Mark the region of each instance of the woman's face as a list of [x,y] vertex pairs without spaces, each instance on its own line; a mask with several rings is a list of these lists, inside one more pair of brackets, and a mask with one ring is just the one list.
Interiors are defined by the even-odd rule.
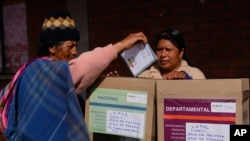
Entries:
[[164,39],[160,39],[158,42],[156,49],[156,54],[158,58],[157,62],[158,66],[163,70],[161,71],[165,71],[169,72],[177,69],[180,65],[182,56],[183,56],[184,50],[180,51],[178,49],[171,41],[171,40]]
[[56,60],[67,61],[71,60],[76,57],[77,53],[77,42],[75,41],[67,40],[69,41],[64,41],[61,45],[57,46],[54,46],[49,49],[50,51],[51,57],[54,57]]

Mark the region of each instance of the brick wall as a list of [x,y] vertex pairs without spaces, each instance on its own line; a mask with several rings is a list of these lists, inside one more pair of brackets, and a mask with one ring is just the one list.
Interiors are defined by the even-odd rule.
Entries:
[[[128,0],[124,1],[110,0],[106,1],[92,0],[88,0],[90,48],[106,45],[108,43],[114,43],[131,32],[143,31],[148,36],[150,45],[154,47],[154,39],[157,34],[163,30],[170,27],[176,28],[182,32],[185,38],[187,47],[187,52],[193,63],[203,71],[208,78],[233,78],[250,77],[250,58],[249,60],[250,51],[249,47],[250,41],[250,5],[248,4],[248,0],[206,0],[203,4],[198,0],[187,0],[189,1],[177,0],[172,1],[166,0]],[[114,61],[104,73],[116,69],[124,75],[132,76],[120,58],[118,60]]]
[[[92,0],[88,0],[89,44],[91,49],[97,46],[103,46],[109,43],[114,43],[132,32],[142,31],[147,35],[152,48],[154,45],[154,39],[157,34],[168,27],[176,28],[182,32],[186,40],[187,52],[193,63],[203,71],[208,78],[231,78],[250,77],[250,63],[249,58],[250,50],[248,46],[250,42],[250,6],[247,0],[205,0],[204,4],[197,0],[191,0],[187,1],[179,0],[172,1],[164,0],[140,0],[134,1],[130,0],[122,1],[110,0],[106,1]],[[40,1],[26,0],[28,33],[29,54],[29,58],[33,58],[37,55],[36,51],[37,37],[40,29],[44,14],[50,11],[56,10],[61,11],[67,9],[67,0],[62,1],[56,0],[52,1],[46,0]],[[132,76],[123,61],[120,57],[113,62],[103,73],[117,69],[123,75]],[[7,3],[13,3],[22,1],[24,0],[11,0]]]
[[[248,0],[206,0],[203,4],[198,0],[190,0],[186,1],[182,0],[124,0],[125,1],[109,0],[104,1],[96,0],[88,0],[89,40],[89,44],[91,49],[97,46],[103,46],[109,43],[114,43],[132,32],[142,31],[147,35],[152,48],[154,45],[154,39],[157,34],[163,30],[170,27],[176,28],[182,32],[186,40],[187,52],[193,63],[203,71],[208,78],[240,78],[245,77],[250,78],[250,58],[249,60],[250,51],[249,47],[250,41],[250,5]],[[29,58],[33,58],[37,55],[36,47],[38,34],[40,30],[44,14],[51,11],[61,11],[67,9],[67,0],[44,0],[40,1],[26,0],[28,33],[29,54]],[[123,76],[132,76],[124,62],[119,58],[113,62],[103,73],[117,69]],[[18,3],[25,0],[4,0],[10,3]],[[0,86],[8,82],[1,79]]]

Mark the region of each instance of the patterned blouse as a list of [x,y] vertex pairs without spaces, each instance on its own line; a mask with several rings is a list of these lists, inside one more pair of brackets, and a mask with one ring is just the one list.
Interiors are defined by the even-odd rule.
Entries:
[[[187,62],[184,60],[182,60],[181,63],[180,67],[176,70],[179,71],[183,71],[187,73],[191,78],[192,76],[192,79],[206,79],[206,78],[203,72],[199,69],[198,68],[189,66]],[[160,74],[160,69],[157,65],[153,65],[155,66],[151,66],[148,70],[146,70],[139,75],[138,77],[141,78],[148,78],[159,79],[163,79],[161,73]]]

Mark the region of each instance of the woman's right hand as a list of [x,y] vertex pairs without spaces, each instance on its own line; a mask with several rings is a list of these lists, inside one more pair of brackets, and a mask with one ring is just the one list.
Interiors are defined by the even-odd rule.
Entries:
[[117,52],[118,53],[119,53],[125,49],[128,49],[132,47],[136,42],[141,41],[145,43],[149,42],[148,41],[146,36],[141,32],[136,32],[138,33],[133,33],[128,35],[127,37],[113,45],[113,46]]
[[182,71],[174,71],[166,75],[162,75],[163,79],[186,79],[186,73]]
[[119,75],[118,71],[115,70],[115,71],[107,73],[106,76],[117,77],[121,76]]

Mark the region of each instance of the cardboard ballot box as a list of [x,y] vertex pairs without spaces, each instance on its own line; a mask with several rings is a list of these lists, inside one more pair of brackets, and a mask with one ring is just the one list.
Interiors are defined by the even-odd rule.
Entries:
[[156,85],[157,113],[157,135],[158,141],[174,141],[176,140],[181,141],[218,140],[229,141],[230,134],[229,130],[230,124],[249,124],[249,79],[208,79],[204,80],[157,80]]
[[99,77],[94,83],[87,91],[88,96],[86,102],[85,118],[87,126],[88,127],[90,136],[93,141],[105,140],[120,141],[121,137],[131,138],[143,141],[153,141],[156,135],[154,125],[155,118],[153,119],[156,114],[154,110],[155,102],[155,80],[149,79],[141,79],[126,77]]

